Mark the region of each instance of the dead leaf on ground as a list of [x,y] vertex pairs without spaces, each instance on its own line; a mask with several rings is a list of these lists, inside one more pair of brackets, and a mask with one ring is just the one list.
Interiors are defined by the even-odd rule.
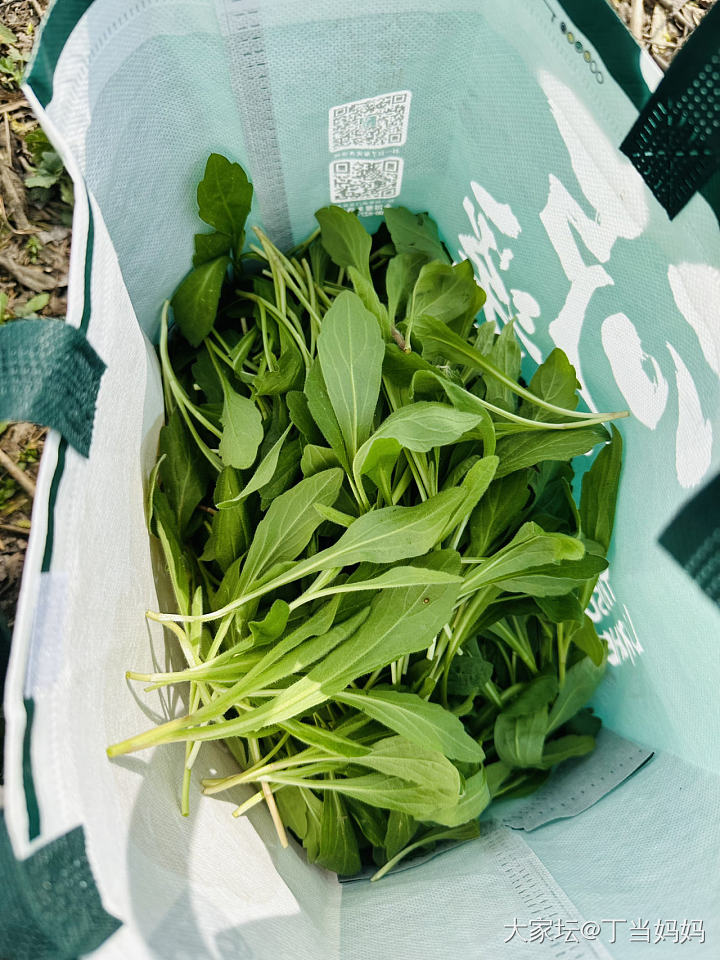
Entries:
[[20,177],[13,169],[3,162],[0,166],[0,182],[2,186],[2,192],[5,218],[11,229],[16,229],[24,232],[28,231],[33,232],[27,216],[25,195],[25,187]]
[[58,243],[68,238],[71,233],[71,228],[66,226],[58,225],[54,225],[45,229],[37,230],[35,234],[40,242],[43,244]]
[[[42,267],[34,265],[24,265],[9,257],[3,250],[0,254],[0,268],[8,273],[24,286],[34,292],[41,292],[53,290],[61,284],[55,276],[46,272]],[[65,276],[64,281],[66,286],[67,280]]]

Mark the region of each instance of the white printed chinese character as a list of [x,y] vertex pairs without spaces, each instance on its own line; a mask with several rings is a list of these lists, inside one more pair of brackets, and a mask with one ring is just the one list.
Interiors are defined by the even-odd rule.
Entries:
[[529,925],[530,934],[528,942],[536,942],[543,943],[547,939],[551,939],[551,933],[553,925],[553,921],[549,919],[536,918],[538,919],[531,919]]
[[580,943],[576,935],[580,929],[579,921],[565,921],[560,918],[557,922],[558,931],[553,940],[559,940],[564,943]]
[[527,944],[528,940],[520,934],[520,929],[527,929],[529,925],[526,923],[520,923],[518,918],[513,918],[512,924],[504,924],[505,929],[511,928],[511,933],[504,941],[504,943],[509,943],[516,936],[521,940]]
[[696,940],[701,943],[705,943],[705,934],[703,920],[688,920],[684,919],[681,923],[679,943],[684,943],[692,940]]
[[636,921],[632,921],[629,936],[630,942],[641,942],[650,943],[651,941],[650,921],[639,919]]
[[535,362],[539,363],[542,358],[541,352],[530,338],[535,332],[535,321],[540,315],[540,307],[537,301],[530,293],[514,288],[508,291],[500,271],[507,271],[514,255],[510,247],[499,243],[493,227],[505,238],[516,240],[521,232],[521,227],[510,206],[499,202],[481,185],[473,181],[471,187],[473,198],[466,196],[463,205],[472,229],[472,234],[460,234],[458,238],[460,253],[472,263],[479,283],[485,292],[487,298],[483,309],[486,319],[501,327],[515,317],[517,321],[515,330],[524,347]]
[[601,924],[611,924],[611,933],[610,944],[615,944],[617,941],[617,924],[626,924],[628,921],[625,919],[602,919]]
[[654,929],[654,943],[658,943],[666,940],[675,943],[679,943],[679,934],[678,925],[676,920],[657,920]]

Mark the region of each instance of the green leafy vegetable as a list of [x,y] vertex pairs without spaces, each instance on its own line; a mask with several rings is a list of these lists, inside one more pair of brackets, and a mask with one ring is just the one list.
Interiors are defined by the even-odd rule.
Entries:
[[227,386],[224,392],[223,410],[220,418],[223,428],[219,451],[223,463],[227,466],[244,469],[252,465],[256,458],[258,449],[263,438],[262,422],[260,414],[255,404],[249,399],[237,393]]
[[439,261],[443,263],[449,263],[449,257],[440,239],[436,223],[425,213],[413,213],[406,208],[401,206],[385,208],[384,214],[386,223],[396,250],[398,254],[421,254],[429,260]]
[[548,720],[547,707],[528,714],[512,715],[501,713],[495,723],[494,737],[496,750],[501,760],[510,766],[522,768],[537,766],[542,763],[544,741],[548,728]]
[[237,248],[241,245],[245,222],[250,211],[252,199],[253,189],[242,167],[218,154],[211,154],[207,162],[203,179],[199,184],[197,190],[198,209],[200,218],[219,232],[232,238],[233,245]]
[[[475,323],[485,297],[467,260],[453,265],[430,216],[388,207],[382,232],[371,237],[358,215],[334,206],[317,211],[320,231],[283,254],[260,229],[249,253],[242,252],[253,189],[241,167],[212,154],[197,192],[200,217],[213,231],[195,234],[193,268],[172,296],[175,330],[164,307],[159,348],[167,415],[147,493],[148,526],[159,545],[174,593],[174,609],[147,615],[167,626],[187,665],[180,669],[128,676],[154,689],[189,683],[189,705],[179,715],[107,749],[111,757],[173,742],[186,743],[181,808],[187,813],[192,764],[204,741],[223,741],[238,760],[238,772],[202,781],[208,796],[242,785],[253,790],[234,814],[265,804],[283,844],[291,830],[312,861],[347,877],[375,863],[378,878],[407,856],[479,835],[476,819],[496,796],[521,796],[539,787],[555,765],[592,751],[599,722],[586,707],[603,675],[608,647],[585,612],[610,544],[621,465],[621,436],[602,425],[624,414],[582,411],[576,373],[562,350],[553,350],[525,385],[514,324]],[[572,458],[602,447],[583,479],[580,505],[574,503]]]
[[318,354],[327,394],[341,433],[348,460],[352,461],[358,449],[369,436],[380,388],[384,344],[377,323],[356,295],[350,292],[343,292],[336,299],[326,314],[318,341]]
[[227,256],[221,256],[201,264],[191,271],[179,286],[172,299],[172,304],[175,320],[186,339],[194,346],[198,346],[209,333],[213,326],[218,308],[222,288],[230,261]]
[[584,535],[600,544],[604,550],[608,549],[614,524],[615,510],[622,458],[622,437],[614,427],[611,441],[599,453],[589,471],[583,476],[580,506],[580,513]]
[[459,719],[437,704],[425,701],[413,693],[404,693],[391,690],[375,690],[365,694],[346,692],[335,697],[340,702],[356,708],[412,742],[430,747],[439,751],[449,758],[469,762],[480,762],[485,757],[482,748],[468,735]]
[[362,275],[369,274],[369,261],[372,239],[360,222],[356,215],[336,206],[330,206],[317,211],[315,215],[320,226],[322,243],[332,260],[340,267],[355,267]]
[[163,484],[169,504],[174,512],[179,534],[184,532],[203,496],[207,479],[207,475],[202,458],[192,443],[180,412],[176,409],[169,417],[167,425],[161,429],[158,454],[162,461],[159,468],[159,476]]

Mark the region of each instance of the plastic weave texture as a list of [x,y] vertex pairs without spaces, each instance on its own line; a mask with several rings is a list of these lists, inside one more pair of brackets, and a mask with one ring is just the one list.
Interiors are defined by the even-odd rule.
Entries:
[[691,37],[677,56],[672,73],[658,88],[621,146],[621,150],[630,158],[670,217],[676,217],[693,195],[720,169],[720,51],[715,34],[716,25],[720,25],[720,9],[716,6],[708,12],[707,34],[704,29]]
[[91,446],[97,396],[105,365],[82,333],[60,320],[51,319],[22,320],[6,325],[0,331],[0,418],[10,420],[27,420],[57,429],[79,453],[87,457]]
[[[3,817],[0,812],[0,858],[4,865],[1,882],[3,907],[0,917],[0,943],[12,949],[13,960],[75,960],[78,956],[90,953],[119,927],[120,922],[105,911],[87,861],[83,830],[79,827],[45,846],[27,860],[13,861]],[[5,864],[14,864],[9,871]]]

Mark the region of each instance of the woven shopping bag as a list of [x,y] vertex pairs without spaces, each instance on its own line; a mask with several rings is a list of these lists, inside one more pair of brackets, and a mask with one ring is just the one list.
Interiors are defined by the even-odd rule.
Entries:
[[[713,9],[663,79],[603,0],[307,0],[54,0],[24,91],[74,180],[76,197],[67,322],[19,321],[0,338],[0,414],[52,425],[43,458],[5,692],[5,784],[0,839],[4,896],[0,914],[0,955],[8,960],[238,958],[320,960],[531,957],[598,958],[671,957],[718,957],[720,950],[720,306],[720,8]],[[198,796],[188,819],[180,817],[176,795],[183,745],[109,762],[105,746],[182,705],[128,693],[124,671],[150,669],[163,637],[146,626],[144,611],[159,604],[143,499],[164,411],[155,347],[161,306],[188,268],[196,223],[195,186],[212,151],[243,164],[256,188],[252,217],[282,249],[311,232],[314,211],[332,201],[359,212],[371,230],[387,204],[431,212],[453,257],[470,261],[487,296],[483,315],[501,326],[513,318],[530,367],[558,344],[574,364],[590,407],[631,411],[621,428],[626,452],[609,573],[603,574],[589,610],[609,648],[609,669],[592,705],[605,723],[596,753],[563,769],[537,794],[494,810],[479,839],[393,873],[378,884],[348,882],[307,863],[299,847],[280,848],[264,811],[233,821],[228,803]],[[223,750],[208,747],[193,774],[231,768]],[[32,397],[22,390],[28,369],[40,386]]]

